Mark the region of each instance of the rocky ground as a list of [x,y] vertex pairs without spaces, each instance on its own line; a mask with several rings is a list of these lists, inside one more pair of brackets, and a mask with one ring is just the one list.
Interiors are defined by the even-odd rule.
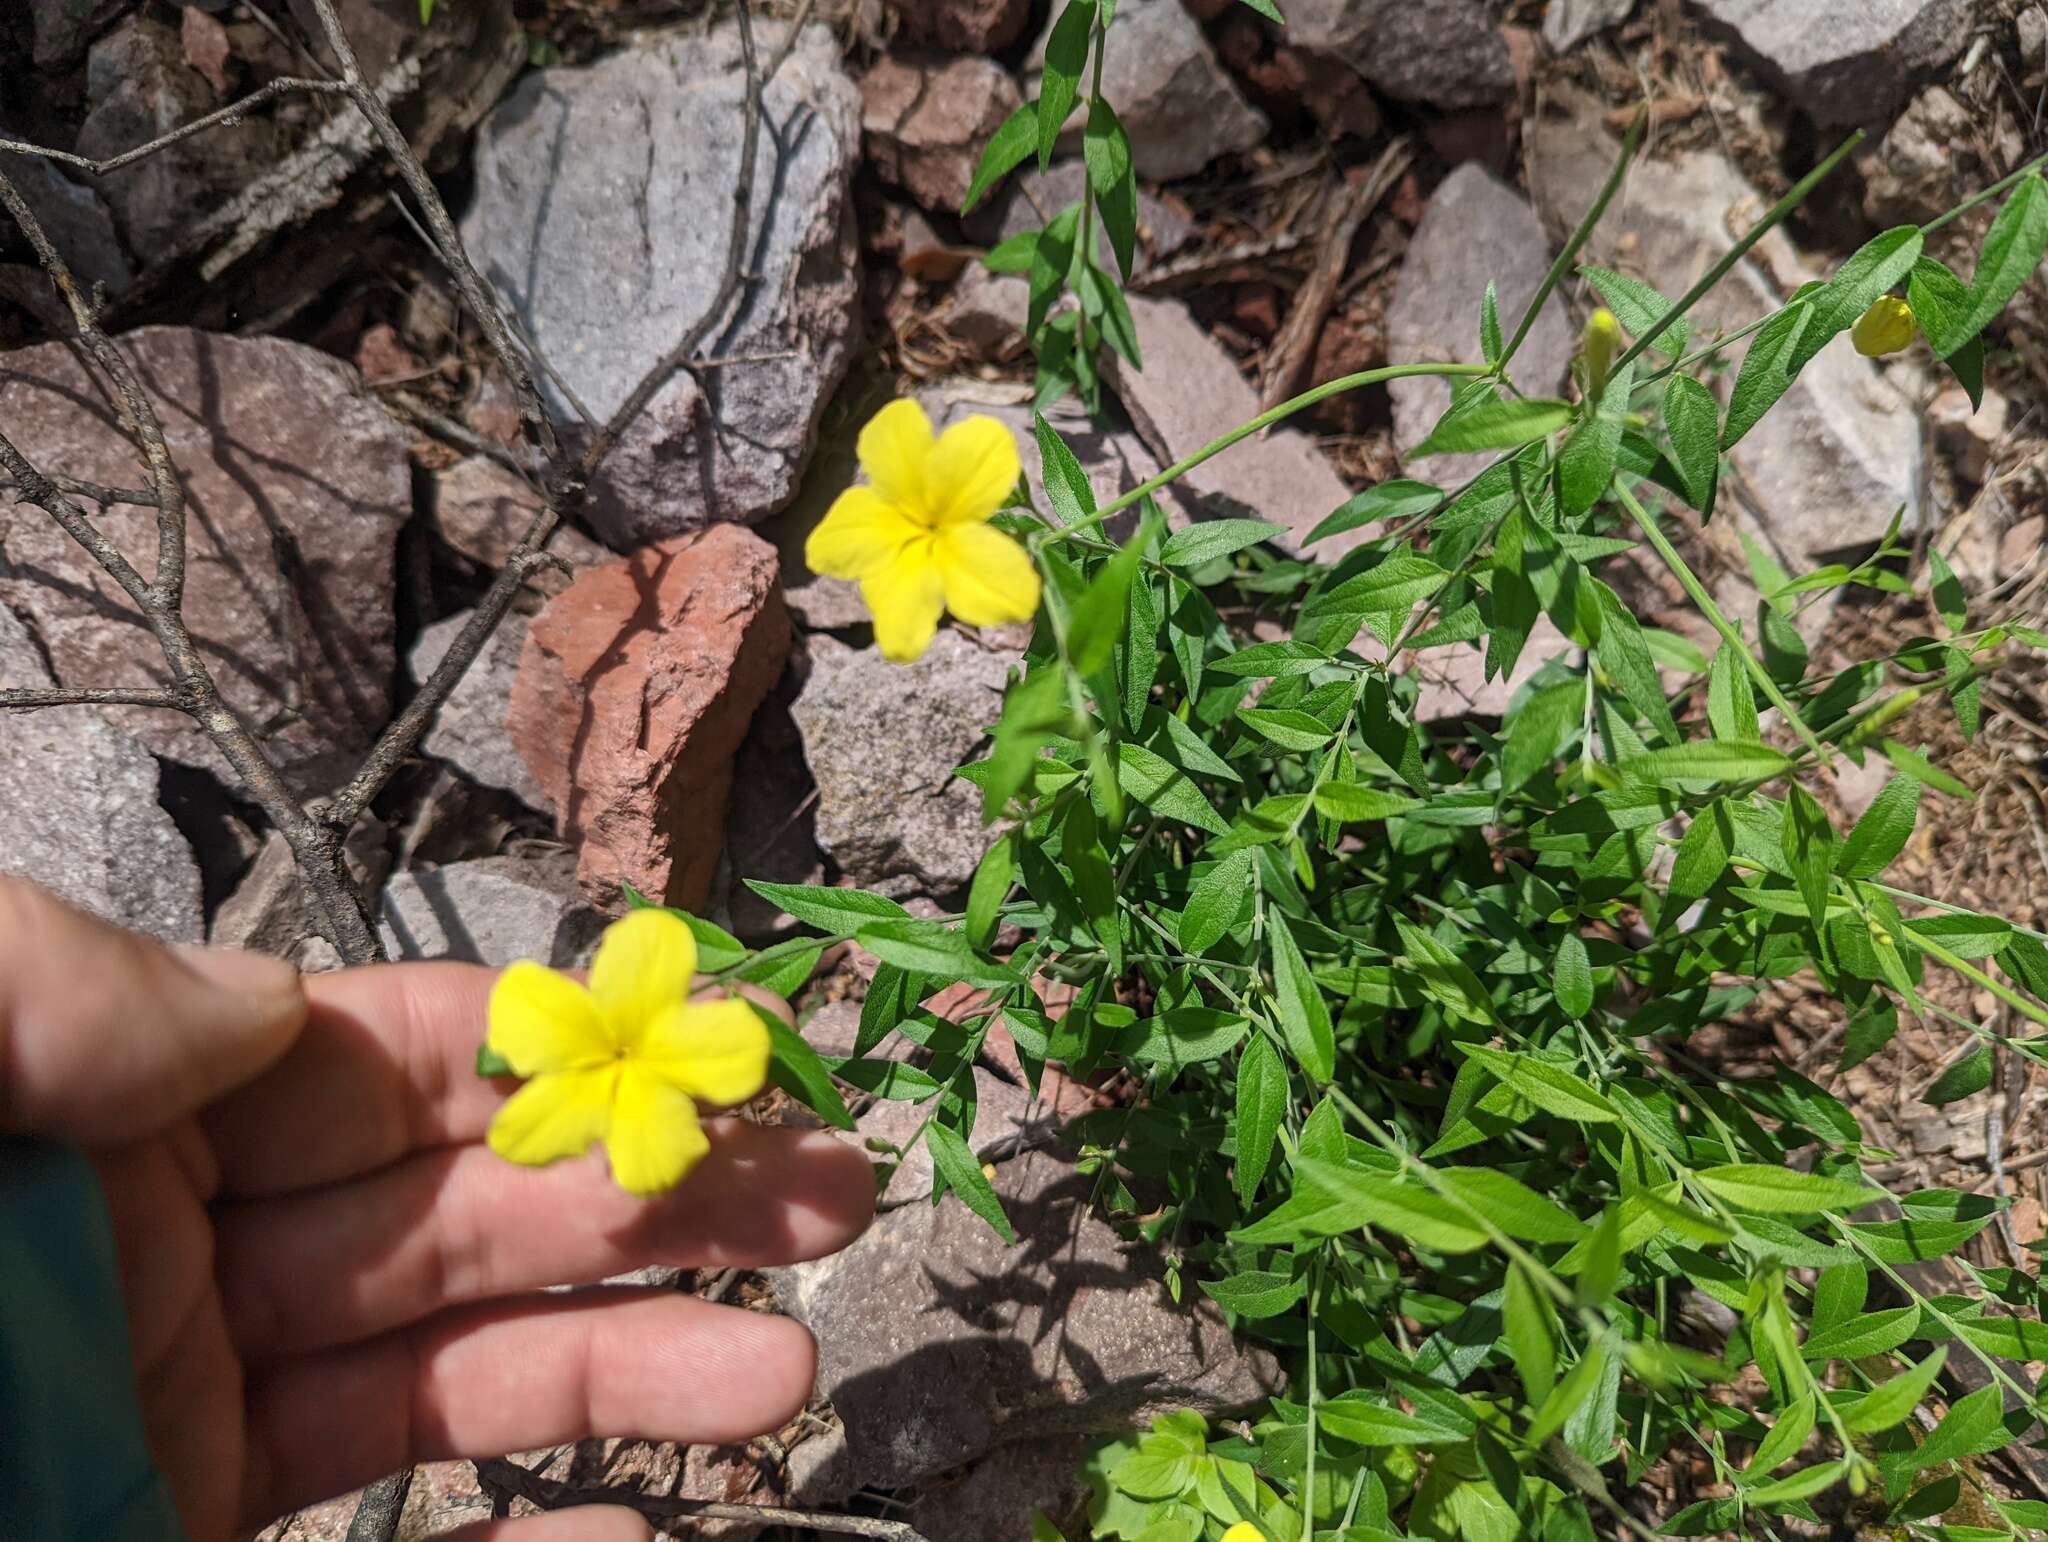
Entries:
[[[980,743],[1021,637],[948,631],[908,670],[882,663],[850,587],[803,571],[801,538],[852,474],[852,432],[889,395],[913,390],[937,419],[988,411],[1031,440],[1023,281],[982,270],[977,255],[1078,195],[1078,157],[1020,177],[965,220],[955,215],[982,141],[1034,84],[1045,0],[771,0],[754,20],[769,79],[735,304],[721,295],[744,149],[739,34],[726,7],[625,0],[443,0],[423,31],[414,0],[341,0],[365,66],[460,216],[462,238],[551,369],[543,388],[573,440],[610,415],[680,336],[692,353],[627,431],[586,505],[349,847],[394,956],[577,962],[630,882],[763,941],[781,924],[741,881],[851,882],[918,904],[956,896],[983,849],[977,796],[949,775]],[[1115,494],[1293,390],[1394,359],[1478,356],[1476,302],[1488,279],[1516,313],[1604,177],[1636,103],[1649,100],[1648,148],[1587,257],[1677,293],[1849,130],[1868,131],[1845,172],[1738,264],[1697,320],[1740,327],[1889,224],[1930,218],[2047,147],[2048,10],[2013,0],[1283,0],[1284,32],[1231,0],[1121,0],[1104,73],[1143,184],[1132,307],[1146,369],[1116,369],[1104,419],[1053,412],[1102,494]],[[539,501],[512,396],[355,117],[327,97],[292,95],[100,178],[22,159],[23,195],[88,283],[162,416],[193,510],[187,614],[230,703],[259,732],[300,795],[329,792],[446,653]],[[1058,1123],[1096,1095],[1064,1083],[1033,1100],[998,1054],[985,1066],[980,1136],[1024,1245],[1008,1252],[957,1206],[927,1207],[915,1161],[894,1177],[876,1228],[847,1255],[770,1279],[722,1274],[674,1282],[804,1319],[824,1344],[818,1403],[798,1424],[738,1451],[607,1444],[527,1458],[535,1478],[687,1498],[839,1506],[906,1519],[933,1542],[1025,1536],[1030,1509],[1069,1506],[1080,1438],[1156,1405],[1235,1410],[1277,1385],[1274,1363],[1164,1296],[1158,1262],[1101,1222],[1056,1150]],[[1878,364],[1832,348],[1730,458],[1725,512],[1692,553],[1732,608],[1746,609],[1745,536],[1794,569],[1872,548],[1901,504],[1919,550],[1940,549],[1979,599],[2019,614],[2042,611],[2048,294],[2037,282],[2015,302],[1978,413],[1913,353]],[[0,864],[160,937],[249,945],[332,968],[283,841],[190,721],[148,708],[0,715]],[[306,0],[26,0],[0,19],[0,133],[103,159],[286,77],[330,70]],[[2043,925],[2048,889],[2043,680],[2021,675],[1994,688],[1985,734],[1953,762],[1978,798],[1940,802],[1909,859],[1925,892]],[[163,678],[161,658],[126,597],[36,507],[0,506],[0,685],[89,687]],[[1303,533],[1355,489],[1391,474],[1443,404],[1438,383],[1346,396],[1201,468],[1171,492],[1176,518],[1253,512]],[[1999,1087],[1933,1117],[1913,1097],[1941,1068],[1910,1030],[1848,1082],[1909,1178],[2008,1188],[2021,1236],[2040,1231],[2048,1134],[2025,1117],[2027,1086]],[[140,474],[113,407],[52,329],[47,290],[12,231],[0,239],[0,427],[43,467],[118,490]],[[1838,1023],[1789,992],[1704,1047],[1733,1065],[1776,1051],[1823,1075]],[[1847,662],[1925,630],[1916,602],[1827,599],[1801,616],[1815,652]],[[519,1500],[535,1480],[456,1465],[422,1477],[403,1534],[423,1537]],[[1498,713],[1509,690],[1455,647],[1414,656],[1434,718]],[[809,1037],[845,1048],[872,963],[831,956],[799,1002]],[[1531,391],[1562,386],[1584,304],[1568,292],[1537,321],[1517,377]],[[126,552],[150,554],[154,511],[111,502],[98,524]],[[1628,598],[1661,626],[1692,628],[1681,597],[1646,570]],[[1929,249],[1968,268],[1988,209],[1950,226]],[[283,1520],[271,1540],[340,1536],[345,1505]],[[904,1139],[901,1104],[867,1111],[863,1136]],[[1836,793],[1851,815],[1877,790],[1846,778]]]

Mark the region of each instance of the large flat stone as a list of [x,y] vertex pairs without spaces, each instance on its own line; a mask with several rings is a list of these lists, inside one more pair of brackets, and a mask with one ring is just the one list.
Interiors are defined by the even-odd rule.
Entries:
[[1127,1244],[1091,1206],[1093,1181],[1048,1152],[1000,1163],[993,1183],[1021,1240],[1013,1249],[955,1199],[891,1210],[846,1251],[770,1276],[784,1309],[811,1329],[820,1344],[819,1386],[845,1425],[854,1475],[860,1483],[896,1487],[957,1467],[999,1445],[1028,1445],[1076,1433],[1119,1430],[1169,1408],[1192,1407],[1211,1414],[1255,1404],[1282,1384],[1277,1364],[1265,1350],[1238,1346],[1215,1305],[1202,1298],[1177,1307],[1167,1295],[1156,1255],[1146,1246]]
[[[128,333],[117,342],[155,405],[188,502],[184,617],[228,704],[261,733],[288,778],[302,791],[327,791],[388,720],[394,660],[393,569],[396,532],[412,510],[406,432],[361,393],[354,370],[323,353],[289,342],[162,327]],[[0,505],[0,599],[18,608],[41,638],[60,683],[77,688],[167,682],[163,651],[124,592],[39,507]],[[138,452],[122,433],[106,396],[63,344],[17,350],[0,360],[0,423],[38,469],[116,487],[142,481]],[[157,752],[228,775],[228,767],[189,718],[145,709],[116,709],[116,719]],[[145,574],[153,571],[158,546],[155,510],[116,505],[93,522]]]
[[1960,54],[1972,35],[1973,8],[1968,0],[1694,0],[1708,29],[1727,40],[1797,108],[1824,125],[1878,124],[1886,120],[1914,86]]
[[[0,714],[0,872],[30,879],[70,902],[123,926],[169,941],[196,942],[203,938],[200,875],[189,845],[159,801],[157,761],[137,740],[93,708],[68,707]],[[11,610],[0,604],[0,689],[49,687],[52,683],[33,634]]]
[[380,925],[388,952],[393,959],[453,959],[499,967],[527,958],[557,968],[586,967],[608,918],[589,904],[577,887],[575,855],[563,851],[534,857],[498,856],[394,875],[383,892]]
[[[710,308],[723,274],[741,159],[742,75],[736,26],[728,21],[705,32],[671,35],[605,56],[592,66],[531,72],[479,128],[474,167],[476,191],[462,230],[474,258],[508,298],[537,346],[594,416],[606,419]],[[790,500],[814,442],[820,413],[848,365],[858,326],[860,280],[847,186],[860,154],[860,97],[828,28],[810,25],[766,92],[744,266],[752,280],[733,313],[713,319],[699,354],[744,359],[694,377],[681,371],[662,387],[616,447],[592,490],[591,514],[600,534],[621,551],[712,521],[758,522]],[[775,52],[783,27],[763,20],[755,28],[761,52]]]
[[1498,25],[1501,7],[1496,0],[1294,0],[1286,9],[1285,43],[1313,59],[1326,60],[1360,74],[1377,90],[1403,101],[1450,109],[1474,108],[1500,102],[1515,90],[1513,60]]

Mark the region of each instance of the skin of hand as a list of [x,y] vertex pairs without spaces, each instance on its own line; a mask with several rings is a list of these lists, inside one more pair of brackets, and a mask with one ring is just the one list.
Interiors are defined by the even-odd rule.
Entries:
[[[305,979],[276,959],[221,950],[166,948],[67,907],[29,884],[0,877],[0,1129],[83,1148],[101,1177],[118,1250],[135,1372],[151,1447],[193,1542],[221,1542],[293,1509],[422,1461],[497,1454],[606,1435],[721,1445],[777,1428],[803,1407],[812,1387],[816,1346],[797,1323],[658,1290],[611,1287],[543,1293],[653,1265],[756,1268],[819,1257],[847,1245],[871,1220],[874,1186],[866,1158],[829,1134],[710,1119],[711,1152],[677,1191],[648,1201],[620,1192],[595,1156],[530,1170],[496,1159],[482,1138],[508,1087],[472,1073],[494,971],[453,962],[373,966]],[[623,1542],[652,1535],[644,1520],[623,1509],[592,1507],[462,1530],[463,1542]]]

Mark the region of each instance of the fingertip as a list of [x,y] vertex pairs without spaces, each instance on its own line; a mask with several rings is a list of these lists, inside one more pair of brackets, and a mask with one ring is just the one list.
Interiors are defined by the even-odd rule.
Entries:
[[803,1239],[812,1246],[798,1262],[836,1252],[864,1234],[876,1214],[877,1190],[874,1165],[863,1151],[835,1133],[809,1130],[796,1137],[796,1154],[810,1170],[811,1186],[806,1198],[820,1223],[817,1237]]
[[443,1542],[652,1542],[654,1535],[651,1525],[637,1513],[620,1505],[586,1504],[519,1519],[496,1519],[468,1525],[448,1534]]

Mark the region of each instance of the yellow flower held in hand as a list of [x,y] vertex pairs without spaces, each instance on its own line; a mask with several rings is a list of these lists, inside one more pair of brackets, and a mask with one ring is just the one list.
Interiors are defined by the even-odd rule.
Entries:
[[943,610],[974,627],[1029,620],[1039,605],[1040,579],[1021,544],[987,524],[1014,488],[1021,466],[1011,430],[990,416],[973,415],[936,436],[920,405],[904,398],[886,405],[861,431],[856,451],[869,482],[843,492],[806,543],[806,563],[819,574],[858,581],[874,618],[878,648],[891,661],[911,662],[925,652]]
[[659,909],[639,909],[607,928],[590,971],[588,986],[533,962],[514,963],[500,978],[490,996],[488,1046],[528,1082],[501,1107],[488,1130],[489,1148],[511,1162],[537,1166],[580,1155],[602,1140],[617,1184],[638,1196],[674,1188],[709,1148],[698,1118],[697,1103],[738,1104],[761,1091],[770,1059],[770,1034],[745,1001],[734,998],[692,1004],[688,997],[698,957],[693,934],[679,918]]
[[1853,326],[1851,336],[1856,350],[1864,356],[1873,357],[1896,353],[1908,347],[1913,340],[1916,328],[1914,314],[1909,303],[1895,295],[1879,296]]

